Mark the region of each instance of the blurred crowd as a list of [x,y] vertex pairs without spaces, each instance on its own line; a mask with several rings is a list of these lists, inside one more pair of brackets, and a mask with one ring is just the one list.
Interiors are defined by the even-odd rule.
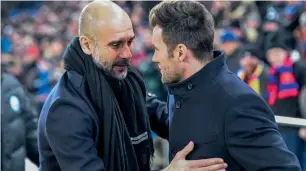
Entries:
[[[215,48],[223,50],[226,55],[226,61],[231,71],[235,73],[255,90],[265,98],[277,115],[301,118],[306,116],[305,88],[306,82],[306,38],[306,2],[299,1],[201,1],[213,15],[215,22]],[[73,37],[77,36],[78,30],[78,17],[81,10],[88,2],[84,1],[75,2],[71,1],[43,1],[26,2],[8,1],[2,3],[1,16],[1,72],[7,72],[15,76],[28,92],[36,105],[38,113],[50,91],[64,71],[62,65],[62,55],[65,50],[66,46]],[[151,61],[154,51],[151,42],[151,29],[148,22],[148,14],[150,10],[159,1],[118,1],[117,3],[129,14],[133,23],[136,39],[133,54],[132,64],[140,71],[144,78],[147,89],[158,96],[162,100],[166,100],[167,94],[165,87],[161,84],[159,71]],[[283,136],[288,146],[298,157],[306,170],[306,129],[281,129]],[[291,71],[291,76],[285,73],[284,79],[295,85],[286,89],[282,100],[275,101],[273,87],[273,71],[277,71],[279,65]],[[157,155],[162,156],[168,155],[162,149]],[[286,59],[280,61],[282,54],[287,54]],[[155,142],[158,148],[164,148],[160,145],[160,141]],[[165,165],[165,160],[160,160],[159,165]]]

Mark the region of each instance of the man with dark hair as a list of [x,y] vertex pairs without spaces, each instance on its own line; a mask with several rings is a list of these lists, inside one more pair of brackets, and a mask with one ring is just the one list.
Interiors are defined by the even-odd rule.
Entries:
[[[150,24],[153,26],[158,26],[163,29],[164,34],[163,37],[164,42],[167,44],[169,53],[172,53],[173,51],[180,42],[184,42],[189,48],[198,60],[209,60],[211,60],[207,58],[203,59],[203,55],[204,56],[212,57],[213,53],[212,51],[213,47],[214,31],[214,22],[212,17],[208,11],[204,8],[199,7],[199,3],[184,2],[181,10],[182,14],[176,11],[180,9],[171,9],[175,3],[166,1],[168,2],[160,3],[152,9],[149,16],[150,20]],[[187,14],[191,12],[194,14]],[[187,6],[187,4],[191,6]]]
[[251,88],[229,70],[224,61],[224,54],[220,51],[213,51],[214,22],[211,15],[202,4],[194,1],[164,1],[154,7],[150,13],[150,23],[153,28],[152,42],[156,48],[152,61],[158,63],[162,77],[162,82],[167,85],[169,92],[168,102],[170,126],[169,141],[171,154],[170,159],[190,141],[194,142],[195,148],[186,159],[193,159],[217,157],[223,158],[228,163],[228,171],[246,170],[251,171],[262,170],[302,171],[295,155],[288,150],[278,130],[273,113],[265,101]]
[[[74,38],[68,46],[63,56],[66,71],[47,98],[40,116],[38,127],[38,136],[40,160],[39,170],[44,171],[106,171],[150,171],[150,163],[153,152],[153,148],[149,116],[153,130],[161,136],[167,138],[168,132],[166,124],[158,123],[166,120],[165,115],[148,116],[152,109],[160,110],[156,106],[156,99],[146,99],[146,91],[142,78],[130,65],[132,45],[135,37],[130,18],[122,8],[110,1],[93,1],[82,10],[79,20],[79,37]],[[166,170],[171,171],[178,166],[183,170],[195,170],[200,169],[203,171],[225,169],[224,163],[220,158],[191,161],[186,161],[185,156],[193,150],[193,143],[187,144],[186,148],[179,153]]]

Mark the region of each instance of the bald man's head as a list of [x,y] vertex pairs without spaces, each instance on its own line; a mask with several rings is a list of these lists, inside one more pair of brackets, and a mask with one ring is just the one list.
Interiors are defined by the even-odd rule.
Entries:
[[130,19],[127,13],[119,6],[115,3],[110,1],[106,1],[100,0],[102,1],[94,1],[85,6],[82,11],[79,18],[79,22],[78,26],[79,26],[78,32],[79,36],[87,36],[92,39],[93,38],[97,35],[99,30],[105,26],[106,26],[113,23],[114,22],[119,22],[122,20],[127,19],[125,20],[130,20]]
[[84,53],[90,56],[92,56],[95,63],[99,68],[105,71],[105,73],[118,79],[124,79],[127,74],[127,68],[128,64],[132,57],[132,47],[134,40],[135,36],[134,34],[131,20],[125,11],[116,4],[112,2],[108,1],[94,1],[86,6],[82,11],[79,20],[79,39],[80,45]]

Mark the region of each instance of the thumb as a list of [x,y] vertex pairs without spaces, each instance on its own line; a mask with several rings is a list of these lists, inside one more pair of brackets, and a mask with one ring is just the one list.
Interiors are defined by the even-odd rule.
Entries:
[[193,149],[194,148],[194,144],[191,140],[188,145],[184,147],[184,149],[179,152],[178,153],[177,157],[181,158],[185,158]]

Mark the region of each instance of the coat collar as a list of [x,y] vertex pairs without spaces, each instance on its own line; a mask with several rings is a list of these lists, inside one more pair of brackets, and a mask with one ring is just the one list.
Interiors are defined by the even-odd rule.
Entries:
[[79,88],[81,87],[84,80],[84,77],[78,73],[72,70],[68,71],[66,71],[68,76],[69,81],[76,87]]
[[222,51],[217,50],[213,52],[214,59],[207,64],[199,71],[190,77],[183,81],[178,83],[166,84],[168,88],[169,93],[175,95],[185,95],[189,94],[193,92],[199,88],[211,84],[211,83],[219,72],[221,68],[225,65],[224,54]]

